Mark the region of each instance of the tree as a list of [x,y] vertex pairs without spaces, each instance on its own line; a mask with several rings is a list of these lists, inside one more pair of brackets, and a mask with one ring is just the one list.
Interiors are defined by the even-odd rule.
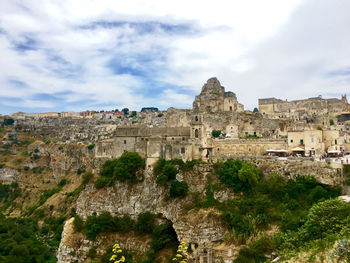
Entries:
[[337,199],[331,199],[321,202],[319,202],[313,205],[308,214],[306,223],[304,225],[301,230],[301,238],[306,239],[313,239],[322,238],[329,234],[337,233],[337,232],[341,231],[344,227],[348,226],[348,219],[350,212],[350,204],[340,200],[336,198]]
[[258,108],[255,107],[253,110],[253,113],[255,113],[259,112]]
[[146,233],[150,234],[152,233],[155,226],[155,217],[152,213],[148,212],[143,213],[139,214],[135,225],[135,230],[139,233],[141,234]]
[[122,111],[123,111],[125,116],[129,114],[129,109],[127,108],[123,108]]
[[238,183],[239,179],[238,178],[238,173],[239,171],[242,167],[243,162],[238,159],[234,160],[230,159],[223,163],[222,165],[217,172],[218,172],[220,181],[225,184],[229,187],[233,187],[234,185]]
[[238,177],[242,182],[247,183],[252,186],[257,184],[259,180],[260,176],[260,172],[258,168],[256,166],[249,162],[244,162],[242,166],[242,167],[238,173]]
[[173,182],[170,187],[170,197],[175,198],[180,197],[178,198],[182,198],[186,196],[188,191],[188,184],[185,182],[184,181],[182,182],[176,180],[176,181]]
[[139,170],[144,168],[145,164],[145,162],[138,153],[134,152],[126,152],[121,155],[121,156],[117,161],[115,166],[114,168],[114,172],[113,176],[118,180],[122,182],[128,181],[130,183],[134,183],[138,180],[136,174]]
[[6,118],[4,121],[4,125],[9,126],[9,125],[13,125],[14,121],[14,119],[10,118]]
[[335,124],[333,119],[330,119],[330,124],[331,126]]
[[212,135],[214,138],[218,138],[221,134],[221,131],[219,130],[212,130]]

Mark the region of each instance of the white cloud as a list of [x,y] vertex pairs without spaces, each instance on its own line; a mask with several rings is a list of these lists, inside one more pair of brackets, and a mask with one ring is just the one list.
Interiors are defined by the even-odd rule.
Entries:
[[[2,97],[20,98],[28,102],[24,107],[30,107],[33,95],[43,93],[52,94],[73,91],[64,97],[66,102],[52,101],[32,104],[33,109],[43,104],[45,108],[82,110],[86,108],[111,107],[138,109],[143,105],[164,107],[173,106],[191,107],[191,103],[194,98],[182,89],[167,88],[170,84],[185,87],[193,94],[198,93],[207,79],[215,75],[227,89],[237,93],[239,101],[251,108],[255,106],[259,97],[301,98],[307,96],[348,92],[349,75],[336,73],[349,67],[350,46],[348,32],[350,3],[345,0],[333,1],[269,0],[263,1],[256,0],[238,1],[221,0],[215,1],[190,1],[132,0],[126,1],[104,0],[54,0],[37,3],[27,0],[18,1],[2,0],[0,4],[0,27],[6,34],[0,34],[0,92]],[[160,27],[147,32],[135,26],[125,24],[118,27],[87,27],[96,21],[145,23],[157,22],[169,25],[183,25],[184,32],[168,32]],[[23,52],[14,49],[14,43],[24,43],[28,37],[34,39],[36,49]],[[145,76],[131,72],[115,71],[108,65],[112,61],[142,72]],[[14,87],[7,83],[10,78],[26,83],[29,87]],[[6,107],[0,101],[0,112],[7,112]],[[158,89],[153,93],[148,90]]]

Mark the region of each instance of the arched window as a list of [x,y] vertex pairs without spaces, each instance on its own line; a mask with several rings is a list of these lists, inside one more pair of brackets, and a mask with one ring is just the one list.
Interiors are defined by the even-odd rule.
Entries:
[[199,132],[197,128],[195,131],[195,137],[198,138],[199,136]]
[[195,121],[198,122],[199,118],[198,120],[198,116],[195,116]]

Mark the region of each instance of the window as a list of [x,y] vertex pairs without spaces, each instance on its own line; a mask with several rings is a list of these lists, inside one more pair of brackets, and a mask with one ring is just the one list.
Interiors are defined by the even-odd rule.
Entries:
[[197,123],[198,119],[198,116],[195,116],[195,120]]
[[311,142],[314,142],[314,138],[311,138]]
[[172,140],[174,140],[174,137],[172,137]]
[[183,146],[181,149],[181,154],[184,154],[185,152],[185,148]]
[[199,132],[197,128],[195,131],[195,137],[198,138],[199,136]]
[[229,107],[230,111],[232,111],[232,106]]
[[124,140],[124,144],[126,144],[126,140]]
[[293,139],[291,139],[290,142],[293,143]]
[[185,141],[185,137],[182,137],[182,141]]
[[303,144],[303,139],[300,139],[300,144],[303,145],[304,143]]
[[256,136],[256,132],[254,132],[254,136]]
[[337,140],[335,138],[335,144],[337,144]]

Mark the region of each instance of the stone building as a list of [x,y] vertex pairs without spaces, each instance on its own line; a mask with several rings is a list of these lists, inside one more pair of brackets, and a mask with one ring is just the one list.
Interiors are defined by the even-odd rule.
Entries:
[[[329,151],[350,151],[350,136],[348,136],[350,124],[346,110],[350,107],[345,96],[340,99],[324,99],[320,97],[288,102],[273,98],[267,99],[259,99],[259,112],[255,113],[244,111],[243,105],[238,102],[236,95],[232,92],[226,92],[224,88],[216,78],[211,78],[203,86],[200,94],[195,97],[192,110],[169,108],[166,113],[166,121],[165,126],[153,127],[153,119],[137,125],[119,126],[113,138],[99,142],[96,148],[96,155],[102,157],[117,157],[126,151],[136,151],[146,158],[149,165],[153,163],[160,157],[167,159],[180,158],[186,161],[194,159],[214,160],[237,156],[253,156],[264,155],[271,149],[287,152],[291,154],[300,154],[308,156],[320,156]],[[220,138],[213,138],[212,130],[217,130],[221,132]],[[331,118],[336,122],[331,125]]]
[[345,150],[345,144],[344,137],[341,137],[339,131],[335,130],[307,130],[305,131],[292,131],[288,132],[288,148],[290,152],[296,152],[301,153],[306,156],[320,156],[324,154],[329,151],[338,152],[340,153]]
[[312,98],[300,100],[288,101],[284,101],[279,99],[273,98],[266,98],[258,100],[259,106],[259,112],[263,114],[264,117],[271,118],[285,118],[295,120],[312,120],[316,117],[325,115],[328,117],[332,117],[342,113],[350,110],[350,106],[348,103],[346,95],[345,95],[340,99],[333,98],[329,99],[324,99],[320,96]]

